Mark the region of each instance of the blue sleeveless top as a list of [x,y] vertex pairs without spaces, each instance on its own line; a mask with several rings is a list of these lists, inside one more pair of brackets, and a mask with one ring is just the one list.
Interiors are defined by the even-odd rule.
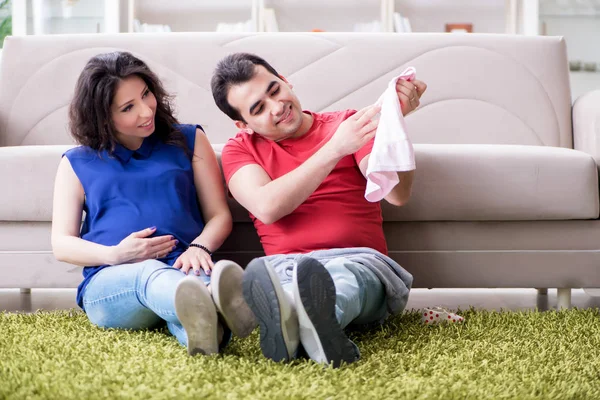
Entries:
[[[153,236],[172,235],[179,240],[176,249],[160,260],[170,265],[185,251],[190,243],[202,232],[204,225],[197,196],[191,162],[195,139],[197,125],[178,125],[177,129],[181,131],[190,150],[188,155],[181,147],[165,144],[153,134],[145,139],[138,150],[132,151],[118,143],[112,156],[106,151],[98,152],[88,147],[80,146],[69,150],[64,154],[70,162],[83,187],[85,195],[84,207],[85,217],[79,237],[88,241],[107,246],[115,246],[131,233],[155,226],[156,230]],[[109,265],[83,267],[83,280],[77,289],[77,304],[83,308],[83,295],[86,285],[95,274]]]

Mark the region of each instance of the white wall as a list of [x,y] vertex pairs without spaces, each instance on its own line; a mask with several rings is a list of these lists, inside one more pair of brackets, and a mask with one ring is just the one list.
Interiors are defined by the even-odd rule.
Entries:
[[177,32],[215,31],[218,23],[223,22],[231,23],[244,22],[251,19],[252,0],[168,0],[135,0],[134,17],[142,23],[165,25],[169,25],[172,31]]
[[[380,20],[381,0],[265,0],[265,6],[274,8],[280,31],[309,31],[313,29],[320,29],[328,31],[352,31],[355,23],[362,23]],[[417,32],[443,32],[447,23],[473,23],[475,32],[503,33],[505,29],[505,0],[395,0],[395,9],[410,19],[413,30]],[[159,0],[135,0],[135,17],[143,23],[169,25],[173,31],[215,31],[218,22],[242,22],[251,18],[251,0],[204,1],[180,0],[176,3]]]
[[[201,10],[185,12],[181,14],[175,11],[167,12],[157,12],[153,10],[140,7],[135,11],[135,16],[141,23],[169,25],[173,32],[215,31],[218,23],[223,22],[233,23],[240,22],[245,22],[251,18],[250,9],[246,10],[232,10],[226,11],[212,10],[209,12]],[[141,2],[139,0],[136,4]]]
[[480,33],[504,33],[506,24],[505,19],[505,0],[396,0],[394,9],[409,19],[414,32],[445,32],[445,23],[473,23],[473,32]]
[[572,97],[573,101],[586,92],[593,90],[600,90],[600,14],[593,16],[541,16],[541,22],[545,24],[545,30],[547,35],[551,35],[564,36],[567,46],[568,57],[570,61],[593,62],[597,64],[597,72],[577,71],[571,71],[570,77]]
[[[61,0],[45,0],[42,2],[41,17],[41,28],[44,34],[77,33],[91,33],[104,32],[104,1],[94,0],[79,0],[71,9],[70,14],[64,16]],[[34,34],[34,20],[35,12],[33,9],[31,0],[28,0],[27,19],[27,34]]]
[[[505,33],[505,0],[395,0],[394,9],[409,20],[414,32],[444,32],[446,23],[472,23],[474,27],[474,32],[495,33]],[[309,31],[315,28],[331,31],[352,31],[355,23],[362,23],[380,19],[380,1],[367,0],[361,1],[354,0],[340,1],[325,0],[321,2],[312,0],[297,1],[289,0],[278,1],[270,0],[266,5],[275,8],[280,31]]]
[[570,60],[580,60],[600,63],[600,14],[595,17],[588,16],[570,17],[541,17],[542,22],[545,22],[547,35],[555,35],[564,36],[566,41]]
[[580,72],[570,72],[570,82],[572,98],[574,102],[577,98],[586,93],[593,90],[600,90],[600,73]]
[[381,13],[379,3],[377,2],[371,4],[359,6],[346,7],[342,5],[338,7],[320,7],[314,4],[310,4],[306,6],[274,6],[277,21],[280,31],[293,32],[297,31],[304,32],[310,31],[314,29],[319,29],[331,32],[353,32],[355,23],[366,23],[374,21],[381,21]]

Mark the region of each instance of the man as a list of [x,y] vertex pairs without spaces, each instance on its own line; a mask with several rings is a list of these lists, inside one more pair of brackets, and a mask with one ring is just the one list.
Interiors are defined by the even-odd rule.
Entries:
[[[225,145],[222,154],[222,165],[226,181],[233,197],[249,211],[267,256],[253,260],[246,268],[243,285],[245,298],[260,322],[262,354],[276,361],[291,359],[297,355],[299,340],[312,360],[337,366],[357,360],[360,352],[342,331],[348,324],[382,321],[391,314],[401,313],[405,306],[413,277],[387,256],[387,246],[383,232],[380,204],[365,201],[366,171],[378,122],[372,120],[380,110],[378,106],[369,106],[357,112],[352,110],[324,113],[303,111],[290,83],[263,59],[253,54],[235,53],[219,61],[211,82],[213,96],[218,107],[233,120],[240,132]],[[426,89],[425,83],[415,80],[398,82],[396,89],[404,115],[418,107],[420,98]],[[398,173],[399,183],[385,199],[399,207],[409,200],[414,171]]]

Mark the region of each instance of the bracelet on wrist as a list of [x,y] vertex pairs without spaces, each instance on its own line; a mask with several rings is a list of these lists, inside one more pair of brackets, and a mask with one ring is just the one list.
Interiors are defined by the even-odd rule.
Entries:
[[212,252],[206,247],[200,244],[192,243],[187,247],[196,247],[201,249],[210,255],[212,255]]

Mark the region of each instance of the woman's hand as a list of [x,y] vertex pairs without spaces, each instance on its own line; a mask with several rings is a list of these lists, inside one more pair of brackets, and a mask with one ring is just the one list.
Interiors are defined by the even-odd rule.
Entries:
[[202,249],[195,247],[189,247],[186,251],[179,256],[173,265],[174,268],[180,269],[183,273],[188,274],[191,268],[193,270],[195,275],[200,275],[200,268],[202,268],[207,276],[210,276],[211,270],[214,266],[213,262],[209,253],[208,253]]
[[173,236],[167,235],[147,238],[156,231],[156,227],[151,227],[131,234],[121,241],[114,249],[115,255],[113,265],[121,264],[131,262],[139,262],[150,259],[159,259],[166,256],[175,249],[178,242]]

